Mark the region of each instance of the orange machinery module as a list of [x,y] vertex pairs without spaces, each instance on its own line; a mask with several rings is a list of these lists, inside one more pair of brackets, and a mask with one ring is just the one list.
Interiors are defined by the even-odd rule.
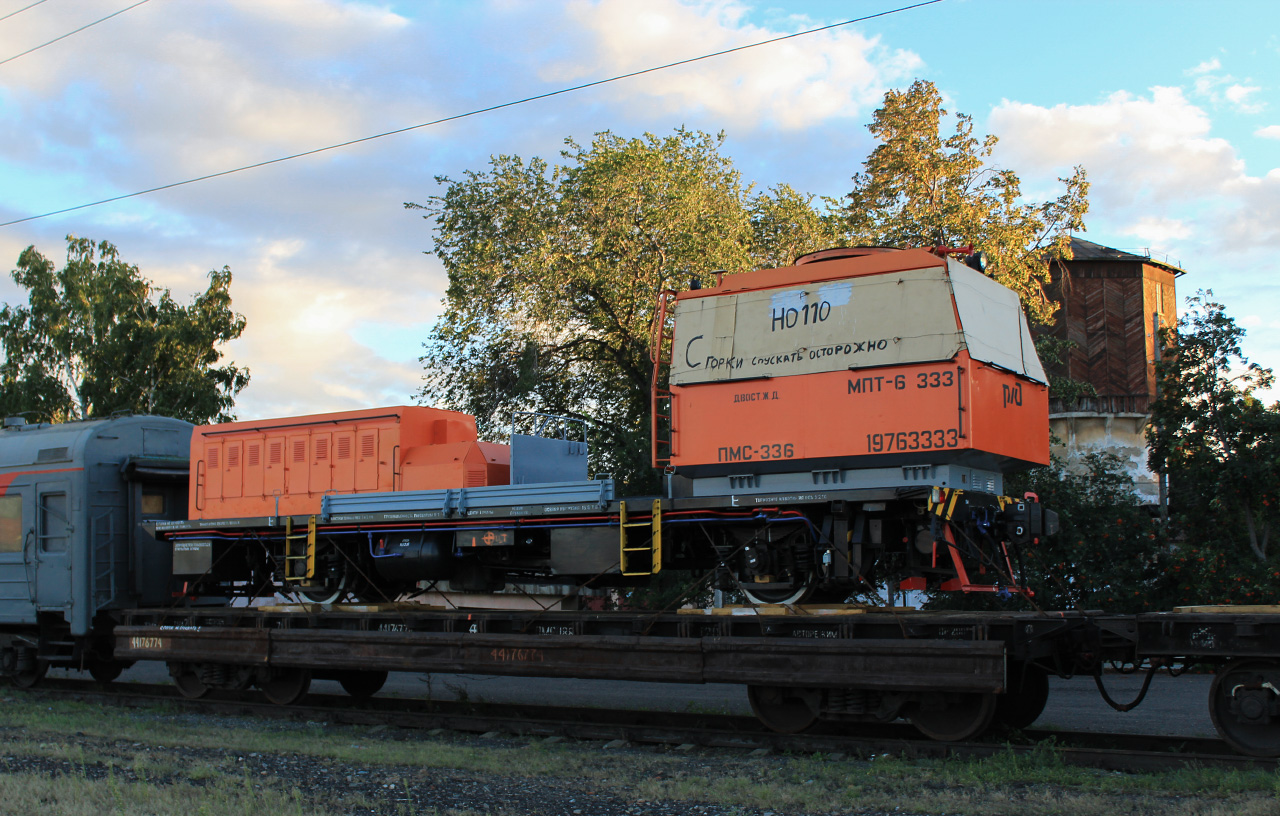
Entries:
[[477,440],[476,420],[467,414],[425,407],[403,406],[196,427],[192,434],[189,519],[215,519],[319,514],[323,494],[461,488],[509,483],[509,447]]
[[859,249],[820,252],[799,259],[796,266],[727,276],[720,287],[679,292],[675,297],[669,388],[671,395],[670,467],[690,476],[832,468],[954,463],[1004,472],[1049,462],[1048,389],[1016,294],[961,262],[923,250]]

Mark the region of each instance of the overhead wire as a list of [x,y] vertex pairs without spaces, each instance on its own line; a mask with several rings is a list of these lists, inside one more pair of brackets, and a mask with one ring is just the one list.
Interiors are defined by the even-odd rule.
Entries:
[[[7,58],[0,60],[0,66],[34,52],[115,17],[150,1],[151,0],[139,0],[134,4],[73,30],[53,39]],[[21,9],[15,14],[26,9]]]
[[924,0],[914,4],[727,49],[610,77],[444,117],[427,122],[395,129],[318,148],[245,165],[141,190],[0,223],[1,228],[123,200],[314,155],[420,129],[434,126],[562,95],[746,50],[842,27],[935,4],[943,0]]
[[1,22],[39,5],[47,1],[48,0],[38,0],[22,8],[18,9],[3,16],[0,16],[0,22]]

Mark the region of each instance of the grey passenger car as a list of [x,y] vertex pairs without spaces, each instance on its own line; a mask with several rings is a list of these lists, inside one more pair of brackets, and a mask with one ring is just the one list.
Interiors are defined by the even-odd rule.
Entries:
[[9,418],[0,434],[0,671],[23,685],[36,682],[49,665],[71,665],[112,677],[120,671],[95,644],[95,637],[110,632],[109,610],[171,603],[171,549],[148,534],[141,521],[185,518],[191,424],[179,420],[149,416],[123,416],[104,420],[36,425]]

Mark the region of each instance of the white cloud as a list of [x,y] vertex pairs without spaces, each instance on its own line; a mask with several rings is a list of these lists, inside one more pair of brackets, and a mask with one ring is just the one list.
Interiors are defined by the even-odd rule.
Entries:
[[1258,129],[1254,131],[1253,135],[1262,138],[1280,140],[1280,125],[1270,125]]
[[1262,88],[1256,85],[1250,84],[1251,80],[1240,80],[1228,73],[1217,73],[1222,68],[1217,58],[1200,64],[1184,73],[1193,77],[1192,92],[1194,96],[1205,99],[1215,106],[1225,103],[1238,112],[1249,115],[1260,113],[1265,109],[1266,104],[1251,101]]
[[1128,208],[1140,201],[1197,198],[1221,189],[1228,179],[1241,177],[1245,167],[1229,142],[1209,135],[1211,124],[1207,113],[1187,100],[1179,88],[1155,87],[1147,98],[1120,91],[1096,105],[1059,105],[1049,108],[1005,100],[991,112],[989,129],[1001,137],[999,149],[1003,162],[1013,167],[1032,166],[1060,171],[1076,164],[1083,164],[1096,183],[1092,194],[1096,209]]
[[1257,86],[1247,86],[1236,83],[1229,86],[1224,93],[1225,98],[1230,102],[1242,113],[1253,114],[1259,113],[1265,109],[1265,105],[1260,103],[1253,103],[1249,101],[1261,88]]
[[1190,75],[1202,74],[1221,69],[1221,63],[1216,57],[1202,62],[1185,72]]
[[[853,29],[841,29],[702,61],[695,65],[624,80],[630,105],[642,105],[649,112],[701,112],[736,130],[770,124],[792,131],[830,120],[858,117],[880,100],[887,84],[908,76],[922,66],[919,56],[904,50],[891,51]],[[797,29],[782,31],[742,23],[746,8],[734,2],[681,3],[676,0],[575,0],[564,11],[570,37],[579,37],[574,54],[544,67],[541,74],[547,81],[574,82],[619,74],[764,40],[816,25],[811,20],[791,18]]]
[[1172,242],[1189,237],[1193,234],[1191,227],[1185,222],[1179,219],[1164,217],[1143,217],[1121,229],[1123,233],[1134,236],[1146,245],[1153,246],[1169,246]]

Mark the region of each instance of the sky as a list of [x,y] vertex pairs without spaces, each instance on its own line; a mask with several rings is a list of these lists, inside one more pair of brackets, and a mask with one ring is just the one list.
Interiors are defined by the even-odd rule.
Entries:
[[[185,301],[206,285],[208,270],[231,267],[234,307],[248,318],[246,331],[225,353],[253,374],[236,407],[242,419],[412,403],[422,383],[421,345],[441,311],[447,276],[431,251],[432,224],[404,206],[443,192],[437,177],[458,178],[503,153],[556,161],[567,137],[584,144],[601,130],[632,137],[684,127],[727,135],[723,149],[748,182],[841,198],[874,143],[865,127],[887,91],[923,78],[936,84],[949,110],[972,115],[977,131],[1000,137],[994,161],[1019,173],[1027,200],[1042,201],[1063,191],[1057,179],[1082,164],[1092,182],[1085,240],[1154,256],[1184,269],[1179,298],[1207,288],[1247,332],[1245,354],[1264,367],[1280,367],[1280,4],[1271,1],[944,0],[860,23],[138,197],[0,227],[0,271],[10,271],[27,245],[61,262],[67,235],[110,241],[147,276]],[[7,222],[419,124],[807,29],[899,9],[909,0],[496,0],[397,2],[322,0],[151,0],[23,56],[12,57],[132,5],[138,0],[43,0],[0,0],[0,222]],[[22,300],[21,291],[4,275],[0,299]]]

